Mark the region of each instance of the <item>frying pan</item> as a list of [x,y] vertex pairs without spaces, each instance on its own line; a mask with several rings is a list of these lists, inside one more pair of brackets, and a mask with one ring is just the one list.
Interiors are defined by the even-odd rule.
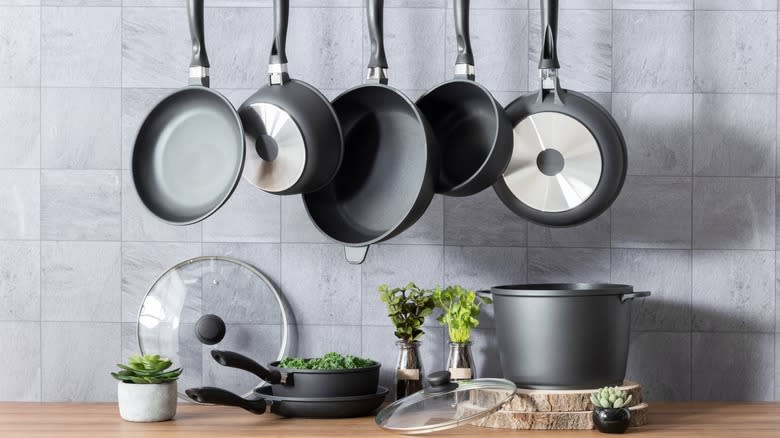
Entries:
[[486,88],[475,81],[474,63],[469,34],[469,0],[454,0],[455,27],[458,50],[455,67],[455,76],[453,80],[440,84],[418,99],[417,105],[430,123],[439,145],[441,157],[441,166],[435,192],[451,196],[466,196],[475,194],[494,184],[507,167],[512,153],[512,126],[503,108]]
[[271,406],[271,412],[286,417],[325,418],[344,418],[365,416],[371,414],[380,406],[388,392],[388,388],[380,387],[374,394],[346,397],[285,397],[273,395],[272,388],[268,387],[257,388],[256,392],[259,398],[254,400],[247,399],[223,389],[210,387],[186,389],[187,396],[200,403],[240,407],[250,412],[258,415],[264,413],[269,401]]
[[497,196],[515,213],[533,222],[550,226],[570,226],[580,224],[596,217],[606,210],[620,193],[626,174],[627,160],[625,140],[616,122],[604,108],[583,94],[561,88],[558,77],[559,64],[557,54],[558,0],[540,0],[542,15],[542,43],[540,64],[541,88],[539,92],[520,97],[507,106],[506,111],[514,127],[514,140],[513,153],[509,166],[494,186]]
[[302,81],[291,79],[287,71],[286,40],[289,11],[289,0],[274,0],[274,40],[269,61],[269,84],[258,90],[241,105],[239,113],[245,132],[247,162],[244,167],[244,177],[255,186],[267,192],[283,195],[305,193],[319,189],[332,180],[341,163],[343,152],[343,140],[340,126],[328,99],[312,86]]
[[367,0],[367,15],[371,49],[368,67],[368,79],[366,83],[346,91],[333,101],[333,106],[340,121],[344,139],[344,157],[342,165],[333,180],[321,190],[303,195],[304,205],[312,221],[319,230],[332,239],[345,245],[347,261],[354,264],[362,263],[370,244],[381,242],[401,233],[421,217],[433,198],[435,182],[438,174],[438,151],[432,131],[424,117],[414,103],[401,92],[387,85],[387,65],[383,40],[383,0]]
[[209,63],[204,41],[203,0],[188,0],[188,16],[193,49],[189,73],[189,86],[170,94],[157,104],[146,117],[135,140],[132,159],[132,173],[135,186],[143,205],[161,220],[176,225],[185,225],[198,222],[209,216],[222,206],[234,191],[241,177],[244,158],[244,135],[239,117],[231,103],[219,93],[209,88]]
[[278,367],[279,361],[272,362],[269,370],[250,358],[234,352],[228,351],[212,350],[211,355],[215,361],[224,366],[245,370],[255,375],[264,381],[271,384],[275,395],[294,397],[333,397],[356,396],[376,393],[379,377],[380,364],[376,362],[370,366],[361,368],[334,370],[294,370]]

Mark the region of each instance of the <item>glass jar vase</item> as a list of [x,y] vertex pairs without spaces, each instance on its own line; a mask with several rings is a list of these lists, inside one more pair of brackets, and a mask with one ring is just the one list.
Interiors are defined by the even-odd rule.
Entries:
[[423,389],[423,381],[424,371],[419,349],[421,343],[418,341],[407,341],[401,340],[396,342],[398,349],[398,356],[395,369],[396,395],[396,400],[410,395]]

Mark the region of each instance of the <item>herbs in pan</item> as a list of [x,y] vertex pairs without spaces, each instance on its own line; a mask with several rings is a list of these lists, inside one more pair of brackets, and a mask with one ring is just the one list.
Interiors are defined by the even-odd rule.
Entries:
[[437,287],[432,294],[436,306],[442,310],[442,315],[437,318],[441,324],[448,327],[450,341],[458,343],[469,342],[470,338],[471,330],[479,324],[478,318],[481,304],[491,304],[493,301],[486,297],[478,296],[475,291],[466,289],[459,285],[452,285],[443,290]]
[[387,285],[383,285],[378,288],[381,301],[386,305],[390,319],[395,327],[394,333],[397,338],[407,342],[417,341],[424,333],[421,328],[426,317],[432,314],[434,306],[433,298],[430,292],[417,286],[412,282],[403,287],[390,289]]
[[151,384],[167,383],[177,380],[182,371],[182,367],[172,370],[166,370],[172,365],[172,361],[167,358],[163,358],[158,355],[151,355],[147,354],[142,356],[138,355],[130,356],[127,365],[117,364],[121,371],[110,373],[114,378],[126,383]]
[[334,352],[330,352],[319,358],[304,359],[295,357],[286,358],[279,362],[278,368],[301,369],[321,370],[342,369],[349,369],[362,368],[374,365],[375,361],[358,357],[351,355],[344,355]]

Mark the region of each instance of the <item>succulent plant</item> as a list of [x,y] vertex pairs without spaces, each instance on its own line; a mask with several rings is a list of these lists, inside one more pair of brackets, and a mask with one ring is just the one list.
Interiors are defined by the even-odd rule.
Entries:
[[597,407],[606,408],[621,408],[627,406],[633,397],[625,391],[619,390],[617,386],[611,387],[604,387],[593,393],[590,398],[591,402]]
[[172,365],[172,361],[159,355],[150,355],[136,355],[129,357],[127,365],[116,364],[121,370],[118,372],[112,372],[111,375],[116,379],[126,383],[149,384],[153,384],[166,383],[177,380],[182,371],[181,368],[165,371]]

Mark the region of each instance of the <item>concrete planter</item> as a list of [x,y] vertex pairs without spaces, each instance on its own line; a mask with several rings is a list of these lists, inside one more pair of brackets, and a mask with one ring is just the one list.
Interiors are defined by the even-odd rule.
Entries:
[[118,402],[120,415],[125,420],[133,422],[157,422],[170,420],[175,416],[177,404],[177,381],[160,384],[138,384],[118,382]]

